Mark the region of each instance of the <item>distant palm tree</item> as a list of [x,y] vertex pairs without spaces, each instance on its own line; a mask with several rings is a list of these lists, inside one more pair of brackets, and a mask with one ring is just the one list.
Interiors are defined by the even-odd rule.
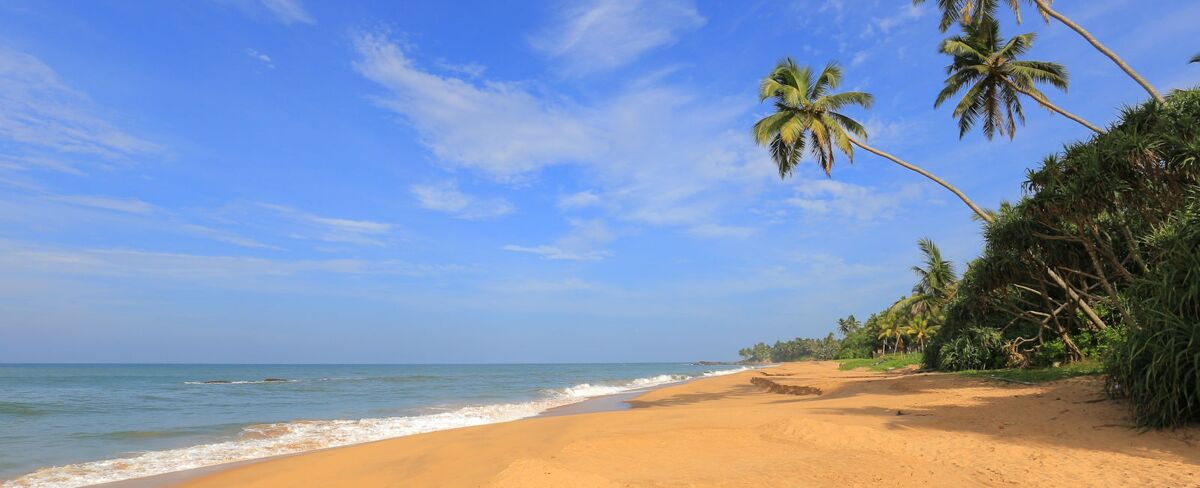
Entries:
[[1067,117],[1098,133],[1103,132],[1100,128],[1053,104],[1035,87],[1036,82],[1046,83],[1065,91],[1068,84],[1068,75],[1065,67],[1057,63],[1021,60],[1017,59],[1031,48],[1036,34],[1027,33],[1005,40],[1000,36],[998,24],[994,19],[985,17],[963,26],[964,35],[951,37],[943,41],[939,51],[952,57],[952,63],[948,66],[944,89],[938,94],[934,106],[938,107],[965,88],[966,92],[952,112],[959,119],[960,137],[964,136],[982,118],[982,131],[989,140],[997,133],[1014,137],[1017,121],[1024,123],[1024,116],[1018,94],[1024,94],[1051,110]]
[[[1021,22],[1020,3],[1016,0],[937,0],[938,7],[943,13],[939,27],[944,33],[955,21],[968,24],[985,17],[993,18],[998,5],[1003,1],[1013,10],[1018,22]],[[1026,2],[1034,5],[1044,19],[1054,18],[1076,32],[1095,48],[1111,60],[1130,77],[1141,86],[1157,101],[1161,103],[1166,101],[1161,94],[1121,58],[1114,52],[1105,46],[1088,31],[1050,6],[1051,0],[1026,0]],[[925,0],[912,0],[914,5],[923,4]]]
[[763,79],[760,89],[760,102],[773,98],[775,112],[754,123],[753,132],[757,144],[768,147],[782,178],[790,175],[806,153],[810,153],[825,173],[830,176],[834,163],[834,146],[853,162],[853,145],[929,178],[953,193],[983,220],[989,222],[993,219],[957,189],[931,173],[866,144],[867,132],[861,124],[839,110],[856,105],[869,109],[874,99],[868,92],[853,92],[831,93],[841,83],[841,71],[836,63],[829,63],[815,78],[810,67],[799,67],[790,57],[782,61]]
[[918,350],[923,352],[928,341],[937,331],[940,327],[932,322],[929,318],[923,317],[917,317],[912,320],[907,328],[907,333],[918,345]]

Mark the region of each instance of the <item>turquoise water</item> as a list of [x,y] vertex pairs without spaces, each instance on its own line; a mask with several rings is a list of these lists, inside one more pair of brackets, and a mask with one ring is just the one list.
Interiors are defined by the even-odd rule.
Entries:
[[0,478],[5,486],[77,486],[157,474],[223,463],[451,428],[512,420],[536,415],[546,409],[596,396],[669,383],[707,374],[720,374],[734,367],[668,364],[446,365],[0,365]]

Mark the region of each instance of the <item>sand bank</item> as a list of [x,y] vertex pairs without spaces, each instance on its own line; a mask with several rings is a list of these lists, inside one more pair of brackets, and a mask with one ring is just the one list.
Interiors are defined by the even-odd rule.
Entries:
[[1103,398],[1098,378],[1079,378],[1035,386],[1011,385],[942,374],[842,372],[828,363],[792,363],[775,368],[706,379],[654,390],[633,399],[630,410],[549,417],[430,433],[273,459],[224,469],[182,482],[187,487],[395,486],[400,487],[598,487],[888,486],[1200,486],[1200,430],[1142,433],[1130,426],[1124,405]]

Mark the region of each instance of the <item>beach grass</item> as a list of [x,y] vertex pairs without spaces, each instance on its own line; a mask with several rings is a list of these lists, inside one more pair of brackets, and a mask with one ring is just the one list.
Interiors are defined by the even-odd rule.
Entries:
[[845,371],[864,368],[874,371],[888,371],[906,367],[912,365],[920,365],[922,362],[922,353],[905,353],[903,354],[892,354],[874,358],[844,359],[840,361],[839,369]]
[[1016,368],[989,370],[971,370],[958,372],[958,374],[970,377],[1020,383],[1033,384],[1054,381],[1073,377],[1103,374],[1103,366],[1098,360],[1090,359],[1057,367],[1021,369]]

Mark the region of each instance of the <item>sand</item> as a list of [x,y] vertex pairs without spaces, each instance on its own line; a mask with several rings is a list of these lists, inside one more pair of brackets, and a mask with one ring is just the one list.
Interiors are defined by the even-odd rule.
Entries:
[[1077,378],[1034,386],[1016,385],[946,374],[845,372],[831,362],[807,362],[695,381],[651,391],[633,400],[630,410],[547,417],[418,435],[291,456],[237,466],[182,482],[185,487],[535,487],[757,487],[830,486],[1200,486],[1200,429],[1142,432],[1130,426],[1125,405],[1104,398],[1099,378]]

